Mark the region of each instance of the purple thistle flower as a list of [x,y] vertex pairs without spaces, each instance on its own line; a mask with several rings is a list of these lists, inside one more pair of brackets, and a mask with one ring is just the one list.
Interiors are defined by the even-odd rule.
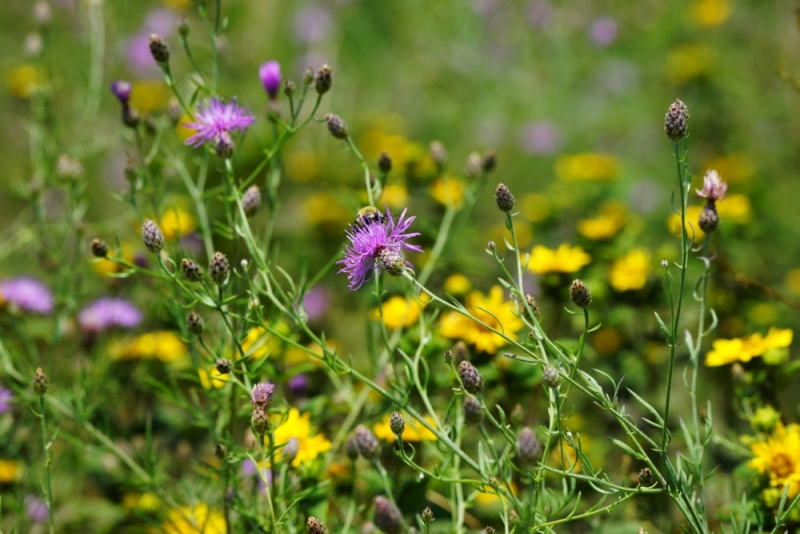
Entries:
[[296,375],[290,379],[287,384],[288,388],[294,395],[299,396],[304,394],[308,386],[308,379],[306,375],[301,373],[301,374]]
[[10,408],[11,403],[10,401],[14,394],[9,390],[2,386],[0,386],[0,414],[8,412]]
[[617,36],[619,29],[615,20],[610,17],[600,17],[594,21],[590,28],[589,35],[591,40],[597,45],[601,47],[605,47],[613,43]]
[[246,128],[254,121],[254,116],[247,110],[238,106],[235,97],[229,102],[225,103],[216,98],[212,97],[206,106],[199,105],[195,117],[196,122],[184,123],[186,127],[195,130],[197,133],[185,141],[186,145],[198,147],[208,142],[216,144],[222,139],[229,139],[231,132],[235,130],[244,133]]
[[251,395],[251,404],[256,405],[267,405],[271,399],[275,389],[275,385],[268,382],[260,382],[253,387]]
[[126,81],[122,80],[117,80],[112,83],[110,87],[111,91],[119,101],[123,104],[127,104],[131,96],[132,87],[130,83]]
[[14,305],[24,311],[31,311],[46,315],[52,312],[54,304],[53,297],[48,288],[37,280],[27,277],[22,277],[0,281],[0,304],[6,302]]
[[259,76],[266,91],[271,99],[276,98],[281,85],[281,69],[280,64],[276,61],[272,60],[261,65],[259,69]]
[[704,176],[704,181],[702,190],[696,190],[697,196],[701,198],[705,198],[711,201],[715,201],[724,199],[726,195],[728,186],[720,176],[716,170],[708,170]]
[[[423,252],[419,246],[407,244],[406,240],[420,233],[406,233],[416,216],[405,218],[407,209],[402,212],[396,224],[387,206],[386,216],[379,219],[361,217],[356,223],[352,224],[346,234],[351,243],[346,247],[345,258],[336,263],[345,265],[339,272],[347,272],[350,290],[355,291],[372,278],[375,269],[386,269],[378,261],[380,255],[401,255],[402,250],[410,250],[418,252]],[[413,268],[412,264],[404,260],[408,267]]]
[[31,519],[33,522],[40,523],[47,521],[49,513],[46,502],[34,495],[28,495],[24,500],[25,508],[27,517]]
[[93,333],[104,331],[116,326],[128,328],[132,328],[136,326],[141,322],[142,318],[141,312],[132,304],[126,300],[118,298],[111,298],[105,297],[97,300],[84,308],[79,314],[78,320],[83,329],[88,332]]

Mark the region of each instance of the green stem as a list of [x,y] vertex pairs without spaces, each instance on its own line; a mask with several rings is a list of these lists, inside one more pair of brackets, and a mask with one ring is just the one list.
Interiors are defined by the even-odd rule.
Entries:
[[53,502],[50,465],[51,463],[50,446],[48,442],[46,420],[46,412],[45,399],[42,394],[39,398],[40,400],[40,420],[42,439],[43,452],[45,456],[46,488],[46,502],[48,510],[49,530],[50,534],[55,533],[54,525]]

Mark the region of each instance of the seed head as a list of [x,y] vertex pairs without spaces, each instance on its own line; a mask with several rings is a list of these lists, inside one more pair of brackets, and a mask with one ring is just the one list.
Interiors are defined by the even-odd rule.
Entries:
[[570,287],[570,297],[574,304],[581,308],[587,308],[591,302],[591,294],[587,286],[580,280],[576,279],[572,283]]
[[365,459],[370,460],[376,457],[380,452],[380,444],[376,436],[368,429],[363,425],[358,425],[355,436],[358,450]]
[[330,67],[326,64],[317,71],[315,79],[315,88],[317,93],[321,95],[329,91],[332,85],[332,72]]
[[92,254],[96,257],[101,258],[105,258],[108,253],[108,247],[106,243],[102,240],[98,239],[93,239],[91,243],[91,248]]
[[430,507],[426,507],[421,514],[421,518],[424,524],[428,524],[435,520],[432,511]]
[[328,531],[324,524],[316,518],[312,516],[307,519],[306,525],[306,529],[308,534],[328,534]]
[[326,116],[327,127],[329,131],[334,138],[341,139],[346,139],[348,135],[348,128],[346,122],[340,117],[329,112]]
[[496,167],[496,154],[495,150],[491,149],[484,154],[482,166],[483,172],[487,174],[492,172]]
[[515,204],[515,200],[513,195],[508,188],[508,187],[501,183],[497,185],[495,197],[497,205],[500,210],[504,212],[508,212],[512,210]]
[[671,104],[665,117],[664,129],[670,139],[675,141],[685,137],[688,125],[689,113],[688,109],[684,103],[678,99],[672,104]]
[[558,388],[561,382],[561,378],[557,370],[553,367],[549,365],[546,365],[543,372],[543,380],[546,386],[552,389]]
[[221,374],[229,374],[232,370],[232,363],[229,359],[225,358],[221,358],[216,361],[215,366],[216,370]]
[[374,499],[375,508],[374,523],[380,530],[386,534],[401,534],[405,529],[401,513],[389,500],[382,496],[379,496]]
[[354,462],[358,458],[359,454],[359,449],[356,436],[352,435],[348,437],[345,445],[345,449],[347,457]]
[[209,265],[209,276],[215,284],[222,286],[225,282],[228,276],[230,267],[228,260],[225,255],[217,251],[213,256],[210,264]]
[[297,438],[291,437],[283,447],[282,451],[283,457],[287,464],[291,464],[296,457],[299,451],[299,442]]
[[257,185],[252,185],[244,192],[242,199],[242,207],[247,217],[253,216],[259,209],[261,202],[261,195],[260,190]]
[[430,143],[429,149],[429,154],[431,158],[434,162],[440,171],[444,167],[447,162],[448,158],[448,154],[443,144],[439,140],[435,140]]
[[704,233],[709,234],[716,230],[720,220],[716,208],[714,200],[709,200],[704,208],[701,212],[698,221],[700,227]]
[[143,221],[142,230],[143,242],[148,250],[154,253],[159,253],[163,247],[165,239],[161,230],[153,220],[147,220]]
[[48,389],[48,380],[42,368],[40,367],[36,369],[32,383],[32,387],[34,391],[37,395],[41,396],[45,395]]
[[475,397],[469,396],[464,397],[463,405],[464,415],[466,423],[472,425],[476,425],[481,423],[484,417],[482,408],[479,402]]
[[198,336],[202,334],[204,330],[204,320],[197,312],[191,311],[187,317],[187,327],[190,332]]
[[406,262],[402,254],[395,250],[388,248],[383,248],[378,254],[378,264],[382,267],[383,271],[392,276],[400,276],[405,272],[407,267]]
[[401,436],[404,432],[405,424],[404,420],[401,414],[397,411],[393,411],[390,417],[390,421],[389,425],[392,432],[394,434],[397,436]]
[[474,395],[479,393],[483,387],[483,381],[482,377],[476,368],[469,361],[462,361],[459,365],[459,373],[461,381],[465,390]]
[[149,46],[151,54],[156,62],[161,64],[165,64],[169,61],[170,55],[168,46],[162,37],[154,33],[149,36]]
[[532,464],[537,460],[541,452],[541,447],[540,443],[532,429],[525,427],[520,433],[518,439],[518,456],[521,462],[527,464]]
[[181,262],[181,266],[184,277],[191,281],[196,282],[201,280],[203,276],[202,270],[198,264],[192,260],[187,258],[183,258]]
[[639,472],[638,477],[640,486],[650,486],[653,484],[654,480],[653,474],[649,467],[645,467]]
[[387,151],[382,151],[379,156],[378,161],[378,167],[380,172],[384,174],[388,174],[392,168],[392,160],[390,156]]

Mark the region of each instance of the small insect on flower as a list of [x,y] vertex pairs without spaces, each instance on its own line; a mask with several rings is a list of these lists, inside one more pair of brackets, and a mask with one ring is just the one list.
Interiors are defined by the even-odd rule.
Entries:
[[388,217],[382,213],[381,213],[379,209],[373,206],[365,206],[358,211],[356,219],[354,223],[362,227],[372,222],[386,224],[388,221]]

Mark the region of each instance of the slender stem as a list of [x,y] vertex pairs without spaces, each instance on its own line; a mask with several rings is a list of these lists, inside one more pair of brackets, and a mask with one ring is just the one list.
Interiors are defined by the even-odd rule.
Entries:
[[48,509],[49,530],[50,534],[55,533],[54,525],[53,502],[50,467],[51,463],[50,447],[48,441],[46,421],[46,409],[44,396],[40,394],[40,404],[39,408],[40,412],[40,420],[43,452],[45,456],[46,486],[46,502]]

